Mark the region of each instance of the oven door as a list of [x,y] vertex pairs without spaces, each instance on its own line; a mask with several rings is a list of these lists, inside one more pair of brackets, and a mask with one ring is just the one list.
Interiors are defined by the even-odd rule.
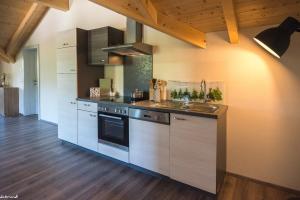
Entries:
[[128,116],[123,116],[98,112],[98,134],[99,142],[115,146],[123,149],[128,150],[129,143],[128,124]]

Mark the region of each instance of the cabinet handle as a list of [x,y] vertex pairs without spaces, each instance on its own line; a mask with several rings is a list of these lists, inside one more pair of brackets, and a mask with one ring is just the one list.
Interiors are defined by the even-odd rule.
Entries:
[[76,104],[76,102],[70,102],[70,104]]
[[174,120],[178,120],[185,121],[187,119],[177,117],[173,117]]
[[84,104],[84,106],[90,107],[90,104]]
[[90,114],[91,117],[96,117],[96,115]]
[[70,69],[70,71],[75,71],[75,69]]
[[99,60],[102,62],[105,62],[105,60],[103,59]]

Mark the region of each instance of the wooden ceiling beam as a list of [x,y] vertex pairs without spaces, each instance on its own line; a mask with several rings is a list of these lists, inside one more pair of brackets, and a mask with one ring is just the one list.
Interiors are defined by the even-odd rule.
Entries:
[[160,31],[168,34],[176,38],[202,48],[206,48],[205,34],[197,29],[196,29],[169,16],[163,14],[157,11],[157,24],[152,19],[146,18],[138,11],[139,9],[128,0],[90,0],[90,1],[114,11],[118,13],[131,18],[139,22],[149,26]]
[[37,3],[33,3],[32,5],[21,22],[17,29],[10,39],[7,45],[6,46],[6,51],[5,51],[7,56],[13,58],[14,61],[16,55],[20,50],[23,44],[27,41],[31,34],[34,30],[47,11],[49,9],[48,8],[44,6]]
[[5,62],[9,63],[10,61],[9,57],[8,57],[5,52],[1,47],[0,49],[0,60],[4,61]]
[[224,16],[226,23],[228,33],[230,41],[233,44],[235,44],[239,42],[239,37],[237,20],[235,12],[233,0],[222,0],[222,4]]
[[69,0],[32,0],[32,1],[43,5],[49,7],[57,9],[64,11],[66,11],[70,10],[70,5]]
[[36,11],[38,7],[38,5],[37,3],[33,3],[29,10],[26,14],[25,16],[18,27],[16,31],[11,38],[7,46],[6,51],[8,55],[12,55],[13,51],[17,45],[18,41],[20,40],[22,35],[25,31],[29,24],[29,22],[33,15]]
[[135,0],[136,2],[137,7],[140,12],[145,18],[149,18],[150,19],[156,24],[157,24],[157,20],[158,16],[157,11],[153,4],[151,0]]

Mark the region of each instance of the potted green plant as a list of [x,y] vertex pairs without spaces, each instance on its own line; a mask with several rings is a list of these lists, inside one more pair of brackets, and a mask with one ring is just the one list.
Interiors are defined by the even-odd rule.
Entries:
[[191,95],[187,88],[186,88],[183,94],[183,97],[185,97],[189,99],[191,98]]
[[178,97],[178,93],[176,89],[175,89],[171,91],[171,95],[170,93],[172,99],[177,99]]
[[218,88],[212,89],[214,88],[209,88],[209,91],[207,96],[209,100],[214,101],[212,102],[222,101],[223,99],[223,95],[220,89]]
[[179,89],[178,96],[179,99],[182,99],[184,96],[182,89]]
[[193,100],[197,100],[198,96],[198,93],[194,88],[191,95],[191,99]]

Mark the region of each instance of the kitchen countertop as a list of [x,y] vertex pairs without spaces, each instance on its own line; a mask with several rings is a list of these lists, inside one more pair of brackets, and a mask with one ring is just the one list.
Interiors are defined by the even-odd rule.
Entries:
[[212,113],[208,112],[201,112],[194,110],[188,110],[178,109],[174,106],[173,108],[172,106],[172,102],[170,101],[163,101],[160,103],[165,104],[171,104],[171,106],[165,107],[156,107],[152,105],[156,104],[153,101],[147,100],[136,102],[131,102],[129,98],[123,97],[116,98],[112,97],[82,97],[76,99],[78,100],[91,102],[100,103],[110,103],[126,105],[131,108],[136,108],[149,110],[174,113],[190,115],[195,116],[212,118],[217,119],[221,116],[227,112],[228,106],[220,104],[208,104],[210,105],[214,105],[220,107],[216,111]]

